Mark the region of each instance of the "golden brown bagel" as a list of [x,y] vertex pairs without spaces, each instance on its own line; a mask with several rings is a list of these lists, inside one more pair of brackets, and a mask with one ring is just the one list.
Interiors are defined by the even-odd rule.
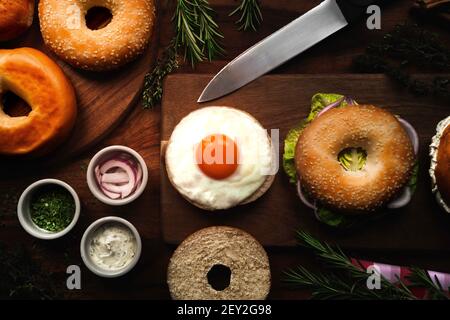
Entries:
[[450,205],[450,125],[448,125],[444,131],[441,137],[438,149],[437,156],[437,162],[435,170],[436,179],[436,183],[440,194],[442,198],[446,204]]
[[27,30],[31,25],[33,21],[35,0],[0,0],[0,41],[7,41],[13,39],[17,37]]
[[[395,116],[385,110],[372,106],[358,105],[332,109],[314,120],[301,134],[297,144],[295,157],[298,176],[305,191],[318,201],[327,207],[349,213],[362,213],[373,210],[383,205],[397,194],[405,185],[410,177],[415,160],[413,147],[407,133]],[[359,148],[363,148],[367,153],[367,160],[363,169],[358,171],[346,171],[340,164],[337,157],[341,151],[347,148]]]
[[[189,299],[202,300],[208,299],[215,300],[223,299],[230,300],[261,300],[266,298],[270,290],[271,278],[269,261],[265,249],[250,235],[238,228],[222,227],[209,227],[196,232],[190,236],[178,247],[170,260],[167,277],[171,297],[176,300],[185,300]],[[207,274],[214,265],[222,265],[228,267],[231,272],[230,285],[222,291],[215,290],[208,282]]]
[[30,47],[10,50],[0,50],[0,96],[7,91],[11,91],[28,103],[32,110],[28,116],[16,117],[10,117],[2,111],[2,106],[0,106],[0,154],[8,155],[41,154],[49,151],[60,143],[67,137],[74,125],[77,113],[75,93],[71,84],[59,66],[43,53]]
[[[98,71],[108,70],[117,68],[133,60],[145,50],[151,37],[155,22],[155,5],[153,0],[41,0],[39,4],[39,15],[42,34],[45,42],[59,57],[73,66],[87,70]],[[86,25],[85,16],[91,7],[104,7],[110,10],[112,17],[111,23],[99,30],[91,30]]]

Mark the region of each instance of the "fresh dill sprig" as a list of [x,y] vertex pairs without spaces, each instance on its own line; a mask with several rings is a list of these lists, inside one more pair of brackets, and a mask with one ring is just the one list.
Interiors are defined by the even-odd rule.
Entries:
[[232,16],[239,13],[241,17],[236,22],[239,26],[239,30],[243,30],[246,31],[251,30],[256,31],[263,19],[262,12],[261,12],[259,0],[241,0],[240,4],[235,10],[231,12],[229,16]]
[[220,39],[224,38],[219,29],[218,25],[214,19],[214,11],[210,6],[207,0],[177,0],[177,5],[173,19],[175,23],[176,31],[175,44],[177,48],[184,48],[184,60],[189,60],[193,67],[197,63],[207,59],[211,60],[225,52],[220,43]]
[[174,40],[170,45],[166,48],[161,58],[158,60],[156,65],[152,72],[147,73],[144,79],[143,100],[143,107],[147,109],[153,107],[161,101],[163,90],[163,82],[164,78],[174,70],[178,68],[177,53]]

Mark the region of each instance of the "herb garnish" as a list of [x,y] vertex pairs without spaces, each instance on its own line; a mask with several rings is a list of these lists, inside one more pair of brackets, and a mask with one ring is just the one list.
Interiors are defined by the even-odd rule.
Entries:
[[47,300],[58,299],[62,297],[61,292],[55,286],[49,273],[41,269],[33,260],[29,254],[22,246],[9,250],[0,242],[0,273],[1,277],[0,286],[0,299],[26,299]]
[[214,11],[210,6],[207,0],[178,0],[175,14],[173,18],[176,28],[175,44],[176,48],[184,48],[184,56],[185,60],[189,60],[193,66],[197,63],[207,59],[211,60],[219,55],[223,55],[224,51],[220,43],[220,39],[224,37],[219,30],[218,24],[214,21]]
[[444,46],[439,40],[436,34],[427,31],[416,25],[404,24],[406,25],[397,25],[391,33],[386,34],[382,40],[372,44],[367,47],[365,54],[359,56],[354,60],[353,65],[356,71],[364,73],[384,73],[405,87],[411,92],[417,95],[432,95],[446,98],[450,98],[450,80],[448,76],[437,76],[429,83],[414,78],[406,71],[406,67],[410,66],[431,68],[442,72],[446,72],[450,71],[450,49]]
[[51,232],[58,232],[66,228],[72,221],[75,211],[75,203],[71,194],[63,188],[58,186],[46,186],[36,191],[31,200],[31,219],[38,227]]
[[296,287],[312,290],[312,299],[354,299],[361,300],[365,299],[396,300],[415,300],[418,298],[411,292],[410,288],[421,287],[425,288],[429,293],[428,299],[448,299],[449,292],[442,291],[441,287],[434,284],[429,277],[428,272],[418,268],[411,268],[411,274],[407,277],[411,284],[407,286],[403,281],[397,278],[397,284],[393,284],[383,277],[380,278],[381,284],[380,289],[374,290],[369,290],[366,283],[369,275],[361,264],[354,264],[350,258],[338,247],[333,248],[328,244],[318,240],[306,232],[298,230],[297,235],[300,245],[312,250],[315,254],[329,271],[326,273],[314,273],[301,266],[286,272],[284,281]]
[[146,74],[144,81],[143,100],[143,107],[147,109],[155,106],[161,100],[163,91],[163,82],[164,78],[174,70],[178,68],[178,64],[176,48],[173,40],[171,43],[165,50],[162,57],[158,59],[157,64],[151,73]]
[[258,27],[261,23],[263,19],[261,11],[260,6],[259,0],[241,0],[240,4],[235,10],[230,13],[230,17],[240,12],[240,18],[236,22],[239,26],[239,30],[243,30],[246,31],[251,30],[256,31]]

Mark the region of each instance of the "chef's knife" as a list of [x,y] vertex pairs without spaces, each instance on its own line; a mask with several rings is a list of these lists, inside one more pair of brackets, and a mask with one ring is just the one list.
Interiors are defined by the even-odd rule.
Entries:
[[199,98],[198,102],[204,102],[219,98],[236,90],[270,71],[346,26],[363,15],[369,5],[377,1],[371,0],[325,0],[320,4],[292,22],[248,49],[224,67],[209,83]]

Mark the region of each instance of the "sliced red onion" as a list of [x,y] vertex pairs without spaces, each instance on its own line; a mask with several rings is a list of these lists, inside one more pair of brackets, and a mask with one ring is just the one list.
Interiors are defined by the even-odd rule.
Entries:
[[121,194],[119,193],[117,193],[111,192],[107,190],[103,187],[102,186],[100,187],[103,193],[107,196],[112,199],[117,199],[121,198]]
[[356,101],[352,98],[350,97],[345,97],[345,101],[347,104],[348,105],[357,105]]
[[101,176],[101,182],[104,183],[108,183],[119,184],[128,183],[130,179],[126,172],[122,172],[124,171],[120,172],[106,173]]
[[302,202],[308,207],[312,209],[316,209],[316,206],[308,200],[308,199],[304,194],[301,187],[300,179],[297,179],[297,192]]
[[390,209],[397,209],[406,206],[410,201],[412,196],[410,188],[407,186],[405,187],[404,187],[401,194],[395,199],[386,205]]
[[96,179],[99,185],[101,182],[101,176],[100,169],[99,165],[97,165],[94,170]]
[[417,133],[415,129],[410,123],[403,119],[402,118],[398,118],[398,119],[406,131],[412,143],[415,154],[417,155],[419,150],[419,138]]
[[321,116],[324,113],[338,106],[344,101],[345,97],[343,97],[328,105],[318,113],[317,117]]
[[140,184],[142,179],[142,169],[137,162],[132,160],[131,156],[123,154],[116,154],[114,159],[111,158],[95,168],[95,173],[98,185],[105,195],[112,199],[126,198],[135,191]]
[[142,181],[143,172],[141,167],[139,165],[137,168],[136,181],[134,189],[132,192],[134,192],[141,183]]

